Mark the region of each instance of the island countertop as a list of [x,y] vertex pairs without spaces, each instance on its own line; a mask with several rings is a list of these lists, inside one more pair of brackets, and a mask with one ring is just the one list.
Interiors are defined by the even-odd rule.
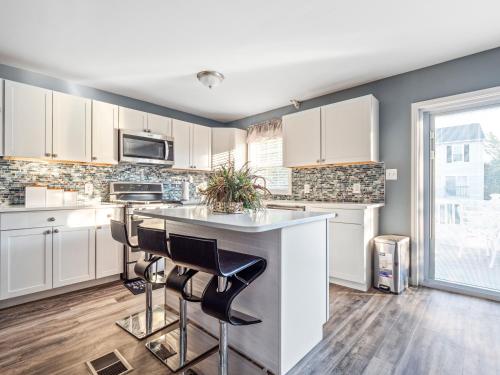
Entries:
[[335,216],[330,213],[264,209],[257,211],[252,211],[243,213],[233,214],[214,213],[205,206],[161,208],[151,210],[137,210],[136,213],[141,215],[159,219],[175,221],[192,224],[240,232],[253,233],[263,232],[282,228],[317,221],[326,220]]

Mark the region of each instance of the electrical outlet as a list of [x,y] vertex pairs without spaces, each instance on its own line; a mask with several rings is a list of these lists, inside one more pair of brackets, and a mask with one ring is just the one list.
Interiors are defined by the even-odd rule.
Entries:
[[94,190],[94,186],[91,182],[87,182],[86,184],[85,182],[84,190],[86,195],[92,195]]
[[360,183],[354,183],[352,187],[354,195],[355,194],[360,194],[361,192],[361,187]]
[[308,184],[304,184],[304,194],[309,194],[311,189],[310,190],[310,185]]
[[398,178],[398,176],[397,169],[386,169],[386,180],[397,180]]

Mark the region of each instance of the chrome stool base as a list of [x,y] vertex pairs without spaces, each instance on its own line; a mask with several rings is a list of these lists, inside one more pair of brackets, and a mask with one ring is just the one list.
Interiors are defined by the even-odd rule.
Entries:
[[[181,330],[177,328],[164,335],[147,343],[146,346],[148,350],[174,373],[180,373],[189,369],[218,351],[218,340],[214,338],[192,324],[188,324],[184,337],[185,341],[181,340]],[[192,340],[187,340],[188,336]]]
[[146,338],[163,329],[171,327],[173,330],[179,321],[179,316],[175,313],[167,309],[162,305],[157,305],[152,308],[150,313],[147,315],[147,310],[139,312],[117,321],[116,324],[133,336],[140,340]]

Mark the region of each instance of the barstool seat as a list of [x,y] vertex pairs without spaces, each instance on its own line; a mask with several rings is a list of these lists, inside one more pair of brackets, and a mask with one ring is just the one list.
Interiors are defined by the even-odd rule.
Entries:
[[[165,285],[167,279],[158,277],[156,270],[158,262],[162,260],[161,253],[151,255],[153,251],[146,248],[141,248],[139,241],[136,242],[130,238],[125,223],[111,219],[110,224],[113,239],[131,248],[135,251],[146,251],[147,256],[138,260],[134,268],[135,273],[146,282],[145,288],[146,306],[145,310],[136,313],[117,321],[116,324],[138,339],[143,339],[163,329],[174,325],[178,323],[178,316],[174,314],[166,309],[166,302],[162,305],[153,306],[153,284]],[[162,241],[166,243],[166,236]]]
[[219,249],[216,239],[208,239],[170,233],[170,253],[173,263],[214,275],[204,290],[201,301],[202,312],[219,320],[220,327],[219,342],[219,375],[228,375],[228,347],[227,324],[236,325],[248,325],[260,323],[260,319],[238,311],[231,307],[233,300],[265,271],[267,264],[265,259],[257,256]]

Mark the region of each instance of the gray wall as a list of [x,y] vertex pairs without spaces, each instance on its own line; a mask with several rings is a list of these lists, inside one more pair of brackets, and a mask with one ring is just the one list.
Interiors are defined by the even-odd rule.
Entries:
[[179,111],[128,97],[85,86],[80,85],[70,82],[6,65],[0,64],[0,78],[19,82],[41,87],[52,90],[102,101],[134,109],[195,123],[202,125],[213,126],[224,126],[220,122],[202,117]]
[[[382,209],[380,227],[381,233],[410,234],[411,162],[411,104],[420,101],[488,88],[500,85],[500,48],[484,52],[374,82],[309,100],[303,103],[301,110],[307,109],[371,93],[380,100],[380,156],[388,168],[398,168],[398,180],[386,182],[386,206]],[[229,123],[228,125],[243,128],[255,123],[297,111],[293,107],[289,106]]]

